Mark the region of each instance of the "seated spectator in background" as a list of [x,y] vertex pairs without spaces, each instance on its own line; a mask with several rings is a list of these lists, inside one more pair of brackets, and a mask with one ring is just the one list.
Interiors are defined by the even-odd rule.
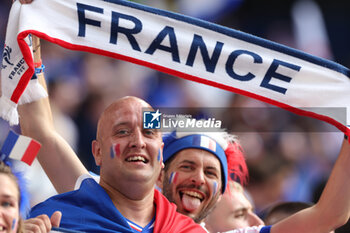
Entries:
[[23,182],[20,174],[14,174],[9,166],[4,163],[5,162],[0,161],[0,232],[9,233],[23,233],[28,232],[45,233],[50,231],[53,226],[58,227],[60,221],[61,213],[56,212],[51,216],[51,222],[47,215],[42,215],[35,218],[30,219],[23,221],[21,214],[21,212],[23,217],[25,211],[28,199]]
[[312,206],[312,204],[311,203],[301,202],[282,202],[275,205],[268,209],[264,219],[264,222],[269,225],[272,225],[290,216],[299,211],[307,208]]
[[[298,212],[307,208],[311,207],[313,204],[304,202],[282,202],[277,204],[276,204],[270,208],[268,210],[264,219],[266,224],[268,225],[272,225],[277,223],[290,216]],[[334,233],[334,231],[330,231],[329,233]]]
[[[254,208],[251,202],[247,197],[245,192],[242,186],[238,183],[234,181],[229,181],[228,186],[220,201],[216,205],[211,213],[206,217],[205,221],[205,226],[207,230],[211,233],[219,232],[223,232],[234,229],[241,229],[255,226],[264,225],[264,223],[254,212]],[[271,223],[266,225],[272,225]]]

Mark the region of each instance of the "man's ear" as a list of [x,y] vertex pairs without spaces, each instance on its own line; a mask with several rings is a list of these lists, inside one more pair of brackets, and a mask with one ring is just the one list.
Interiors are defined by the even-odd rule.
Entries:
[[100,143],[96,140],[93,140],[92,143],[92,152],[95,159],[95,162],[97,166],[101,166],[102,162],[102,155]]
[[163,189],[163,183],[165,174],[164,169],[162,169],[158,178],[156,182],[156,184],[159,188]]

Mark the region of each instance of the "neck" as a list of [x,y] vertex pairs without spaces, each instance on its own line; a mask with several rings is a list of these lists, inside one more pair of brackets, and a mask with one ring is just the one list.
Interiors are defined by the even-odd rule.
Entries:
[[[101,179],[100,182],[101,187],[105,190],[111,199],[115,206],[124,217],[134,222],[143,227],[145,227],[152,219],[155,213],[154,198],[154,188],[146,191],[139,187],[143,185],[139,185],[141,184],[133,185],[129,183],[128,187],[122,187],[119,189],[113,187]],[[120,190],[128,190],[128,192],[121,192]]]
[[205,229],[210,233],[215,233],[215,232],[210,225],[205,222]]

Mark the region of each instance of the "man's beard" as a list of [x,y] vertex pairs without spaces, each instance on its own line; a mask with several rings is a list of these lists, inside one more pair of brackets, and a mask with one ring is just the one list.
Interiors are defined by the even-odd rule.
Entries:
[[[201,223],[206,217],[212,211],[216,204],[220,195],[220,194],[218,191],[212,199],[208,204],[208,205],[203,208],[196,216],[192,217],[193,220],[197,223]],[[173,197],[174,196],[171,188],[171,184],[169,184],[169,179],[167,174],[164,175],[163,186],[163,191],[162,189],[163,194],[170,202],[175,203],[175,201]],[[195,185],[188,185],[187,187],[200,190],[200,187],[195,187]],[[184,213],[182,214],[186,215],[188,214]]]

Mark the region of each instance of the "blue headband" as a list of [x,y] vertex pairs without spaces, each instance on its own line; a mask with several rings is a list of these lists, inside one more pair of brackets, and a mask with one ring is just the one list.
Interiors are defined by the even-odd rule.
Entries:
[[214,140],[212,138],[202,134],[194,134],[190,135],[180,138],[176,138],[174,131],[172,134],[166,135],[163,138],[164,143],[163,158],[165,162],[178,152],[182,150],[192,148],[205,150],[215,155],[219,160],[221,165],[223,186],[222,189],[222,194],[225,191],[227,182],[227,176],[228,172],[227,165],[227,161],[225,153],[222,147]]

